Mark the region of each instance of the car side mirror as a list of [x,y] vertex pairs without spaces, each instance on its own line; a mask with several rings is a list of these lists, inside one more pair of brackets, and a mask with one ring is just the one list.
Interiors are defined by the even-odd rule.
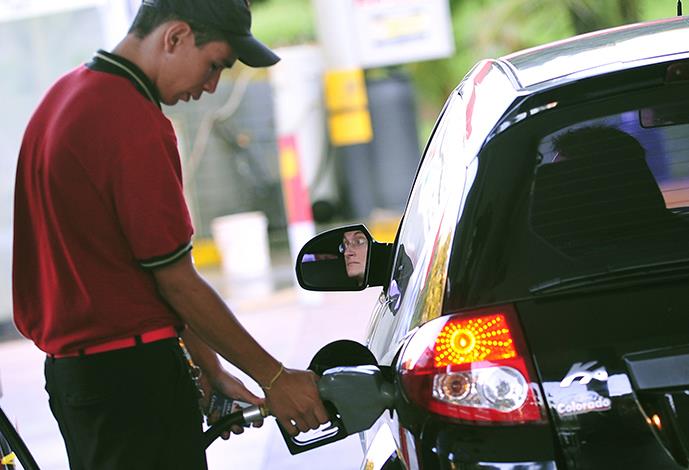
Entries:
[[359,291],[367,287],[384,285],[389,273],[392,250],[392,244],[376,242],[364,225],[358,224],[329,230],[316,236],[304,245],[297,258],[295,269],[299,285],[306,290],[321,291]]

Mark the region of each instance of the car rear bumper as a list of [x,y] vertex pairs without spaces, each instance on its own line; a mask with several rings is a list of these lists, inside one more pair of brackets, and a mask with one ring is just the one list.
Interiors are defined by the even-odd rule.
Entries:
[[495,427],[490,426],[451,425],[439,422],[428,422],[416,443],[416,448],[419,455],[422,468],[453,468],[465,470],[554,470],[558,468],[553,435],[549,425],[532,425]]

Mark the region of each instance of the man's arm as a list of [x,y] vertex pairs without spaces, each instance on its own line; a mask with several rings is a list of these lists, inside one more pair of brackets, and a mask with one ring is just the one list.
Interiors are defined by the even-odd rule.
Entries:
[[203,372],[200,378],[200,384],[205,395],[202,401],[205,408],[208,404],[208,400],[214,390],[220,392],[226,396],[256,405],[264,403],[264,400],[256,396],[247,389],[240,380],[228,373],[222,366],[215,351],[211,349],[189,328],[185,328],[181,335],[184,341],[186,348],[189,352],[194,362]]
[[[172,264],[152,271],[161,295],[201,340],[255,380],[266,392],[266,402],[271,412],[291,434],[296,434],[297,429],[303,431],[315,429],[322,423],[327,422],[328,417],[318,395],[315,375],[307,371],[285,369],[274,382],[269,390],[265,389],[271,382],[281,368],[280,363],[261,347],[243,327],[219,296],[197,272],[189,254]],[[292,422],[296,423],[296,429]]]
[[[215,392],[219,392],[227,397],[255,405],[264,404],[264,400],[256,396],[244,386],[241,381],[226,371],[221,365],[216,352],[211,349],[189,328],[185,328],[181,335],[186,347],[194,362],[202,371],[198,379],[197,385],[202,389],[204,396],[199,400],[202,407],[207,416],[207,421],[209,425],[215,424],[222,416],[217,412],[210,414],[211,395]],[[236,434],[243,434],[244,428],[238,425],[232,427],[231,431]],[[230,433],[225,431],[221,436],[225,439],[229,439]],[[258,427],[262,425],[262,421],[252,425]]]

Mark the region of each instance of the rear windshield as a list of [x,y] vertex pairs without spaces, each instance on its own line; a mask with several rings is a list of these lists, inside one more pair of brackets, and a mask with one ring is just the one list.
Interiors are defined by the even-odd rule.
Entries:
[[554,107],[511,127],[488,142],[479,155],[479,166],[457,223],[450,260],[444,310],[450,311],[466,307],[546,294],[569,293],[577,289],[603,289],[665,279],[686,279],[689,275],[689,98],[689,84],[675,84],[655,89],[641,89],[638,93],[614,94],[611,98]]
[[[657,261],[684,251],[689,242],[689,225],[685,216],[689,200],[689,124],[672,121],[673,114],[663,109],[645,108],[576,123],[543,137],[538,147],[540,163],[536,170],[531,198],[530,225],[534,232],[550,245],[570,257],[614,265]],[[682,117],[674,114],[676,121]]]

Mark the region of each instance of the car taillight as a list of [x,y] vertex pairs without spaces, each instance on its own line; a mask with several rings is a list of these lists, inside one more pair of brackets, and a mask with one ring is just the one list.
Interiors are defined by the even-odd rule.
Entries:
[[402,354],[400,364],[400,376],[407,397],[417,404],[437,414],[474,422],[518,423],[543,421],[545,414],[524,341],[513,307],[508,305],[440,317],[423,325],[415,332]]

